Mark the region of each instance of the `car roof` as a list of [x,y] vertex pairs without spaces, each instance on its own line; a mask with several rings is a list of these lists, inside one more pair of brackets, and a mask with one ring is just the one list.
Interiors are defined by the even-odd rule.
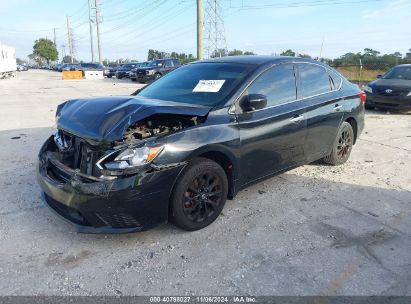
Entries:
[[241,56],[230,56],[208,59],[195,62],[210,62],[233,63],[238,63],[256,65],[263,65],[271,63],[292,62],[313,62],[321,64],[322,63],[308,58],[295,57],[283,56],[276,56],[254,55],[243,55]]
[[411,64],[401,64],[396,66],[394,67],[411,67]]

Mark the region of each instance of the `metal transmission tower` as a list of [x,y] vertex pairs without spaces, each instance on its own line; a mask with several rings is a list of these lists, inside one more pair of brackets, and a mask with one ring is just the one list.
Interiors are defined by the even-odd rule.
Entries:
[[204,20],[204,38],[206,57],[223,57],[226,53],[226,42],[224,22],[223,15],[223,10],[221,4],[222,0],[206,0],[206,4]]

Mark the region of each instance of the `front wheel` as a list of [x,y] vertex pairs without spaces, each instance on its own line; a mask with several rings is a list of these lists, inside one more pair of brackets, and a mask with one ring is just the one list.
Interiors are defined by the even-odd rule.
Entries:
[[328,164],[335,165],[339,165],[345,163],[348,159],[352,150],[353,145],[354,141],[354,133],[351,124],[347,122],[343,122],[338,130],[336,138],[333,144],[332,150],[330,155],[324,158],[323,157],[323,161]]
[[195,158],[184,171],[176,183],[171,199],[171,219],[175,225],[185,230],[192,231],[201,229],[209,225],[218,217],[222,210],[226,201],[228,190],[228,184],[227,177],[222,167],[214,161],[204,158]]
[[160,78],[161,78],[162,75],[158,73],[157,72],[154,76],[154,80],[156,80]]

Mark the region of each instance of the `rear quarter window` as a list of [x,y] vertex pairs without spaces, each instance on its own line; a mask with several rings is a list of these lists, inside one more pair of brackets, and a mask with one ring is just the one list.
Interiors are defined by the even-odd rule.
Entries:
[[298,64],[299,72],[300,76],[301,88],[302,94],[304,98],[321,94],[326,93],[331,91],[331,84],[330,77],[325,68],[321,66],[313,64]]
[[331,80],[332,90],[338,90],[340,87],[342,83],[342,79],[340,75],[335,71],[331,69],[329,70],[328,71],[329,75]]

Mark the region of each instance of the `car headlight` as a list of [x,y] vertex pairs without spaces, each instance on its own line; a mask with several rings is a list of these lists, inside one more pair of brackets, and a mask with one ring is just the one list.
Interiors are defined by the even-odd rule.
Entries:
[[114,170],[122,170],[131,169],[147,164],[151,162],[160,154],[164,147],[163,146],[157,147],[152,147],[142,146],[144,147],[132,148],[128,148],[119,152],[119,151],[114,152],[104,157],[97,162],[97,166],[101,169]]
[[364,92],[365,91],[369,93],[373,93],[373,91],[371,87],[369,86],[365,86],[364,88]]

